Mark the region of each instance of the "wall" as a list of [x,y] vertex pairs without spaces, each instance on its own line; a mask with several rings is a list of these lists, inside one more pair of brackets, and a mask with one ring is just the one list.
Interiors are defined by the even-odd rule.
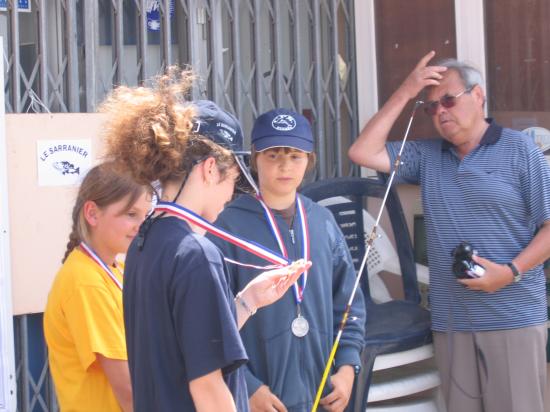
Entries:
[[37,140],[72,139],[92,139],[92,157],[97,159],[101,146],[100,131],[103,116],[96,114],[18,114],[6,115],[6,129],[8,173],[9,207],[11,234],[12,291],[13,315],[43,312],[52,280],[60,266],[60,262],[65,250],[71,223],[69,219],[78,186],[39,187],[37,172]]
[[[43,311],[51,283],[60,265],[70,229],[70,216],[77,190],[77,186],[63,187],[39,187],[37,177],[37,140],[62,139],[93,139],[92,156],[97,159],[101,149],[101,140],[100,136],[102,116],[97,114],[7,114],[6,120],[9,202],[11,233],[12,290],[13,314],[35,313]],[[401,185],[398,190],[412,238],[414,214],[422,213],[419,190],[417,186]],[[383,221],[383,226],[387,228],[388,222]],[[388,235],[392,238],[391,230],[387,230]]]

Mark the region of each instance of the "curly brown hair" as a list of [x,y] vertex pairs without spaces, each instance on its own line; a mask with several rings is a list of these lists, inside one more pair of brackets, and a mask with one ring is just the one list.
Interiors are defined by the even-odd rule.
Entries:
[[193,120],[197,112],[191,101],[186,100],[195,77],[191,71],[170,67],[165,75],[158,76],[151,87],[131,87],[123,86],[116,88],[100,106],[100,112],[106,113],[108,117],[105,129],[106,155],[108,159],[116,161],[119,166],[130,173],[139,184],[149,184],[157,180],[163,183],[180,180],[186,176],[195,162],[206,157],[214,157],[222,177],[228,169],[235,166],[235,161],[230,151],[216,144],[208,138],[192,134]]

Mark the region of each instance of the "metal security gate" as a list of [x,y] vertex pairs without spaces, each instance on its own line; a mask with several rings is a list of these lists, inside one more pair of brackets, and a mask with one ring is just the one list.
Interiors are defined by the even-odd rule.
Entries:
[[18,11],[19,0],[7,0],[7,11],[0,12],[0,34],[6,37],[6,111],[19,113],[44,111],[61,112],[92,112],[113,86],[121,84],[136,85],[172,64],[190,65],[203,80],[194,92],[194,97],[207,97],[236,114],[247,133],[258,114],[275,107],[287,107],[303,113],[311,120],[316,134],[319,159],[318,177],[338,176],[352,173],[344,152],[358,131],[356,111],[355,35],[352,0],[28,0],[30,11]]
[[[254,119],[261,113],[276,107],[286,107],[304,114],[312,123],[316,139],[318,163],[314,179],[354,174],[358,172],[347,159],[346,151],[358,132],[355,50],[354,0],[5,0],[6,10],[0,9],[0,34],[4,39],[6,113],[61,112],[92,112],[113,87],[120,84],[137,85],[171,65],[190,65],[201,79],[193,93],[193,98],[210,98],[238,116],[248,137]],[[40,315],[15,317],[16,352],[20,411],[44,411],[57,409],[43,345]],[[26,9],[18,10],[21,3]]]
[[53,380],[50,375],[47,360],[47,354],[43,334],[42,322],[43,318],[42,314],[14,316],[15,354],[17,382],[17,410],[23,412],[53,412],[58,410],[57,402]]

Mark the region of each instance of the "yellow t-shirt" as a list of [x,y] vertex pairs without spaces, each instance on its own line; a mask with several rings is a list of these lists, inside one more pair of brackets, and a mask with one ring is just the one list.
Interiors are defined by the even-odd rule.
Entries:
[[[49,352],[49,362],[61,411],[66,412],[73,411],[108,412],[121,410],[105,374],[96,359],[97,353],[111,359],[127,360],[123,315],[122,292],[114,282],[99,265],[77,248],[73,250],[57,274],[50,292],[44,315],[44,332]],[[113,273],[122,281],[122,272],[111,267]]]

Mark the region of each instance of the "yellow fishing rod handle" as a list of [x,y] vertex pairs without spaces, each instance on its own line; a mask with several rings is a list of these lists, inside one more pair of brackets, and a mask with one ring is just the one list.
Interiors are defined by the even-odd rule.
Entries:
[[327,363],[323,374],[321,382],[318,388],[315,400],[311,410],[311,412],[316,412],[319,404],[320,399],[330,371],[338,346],[341,334],[340,330],[334,343]]

